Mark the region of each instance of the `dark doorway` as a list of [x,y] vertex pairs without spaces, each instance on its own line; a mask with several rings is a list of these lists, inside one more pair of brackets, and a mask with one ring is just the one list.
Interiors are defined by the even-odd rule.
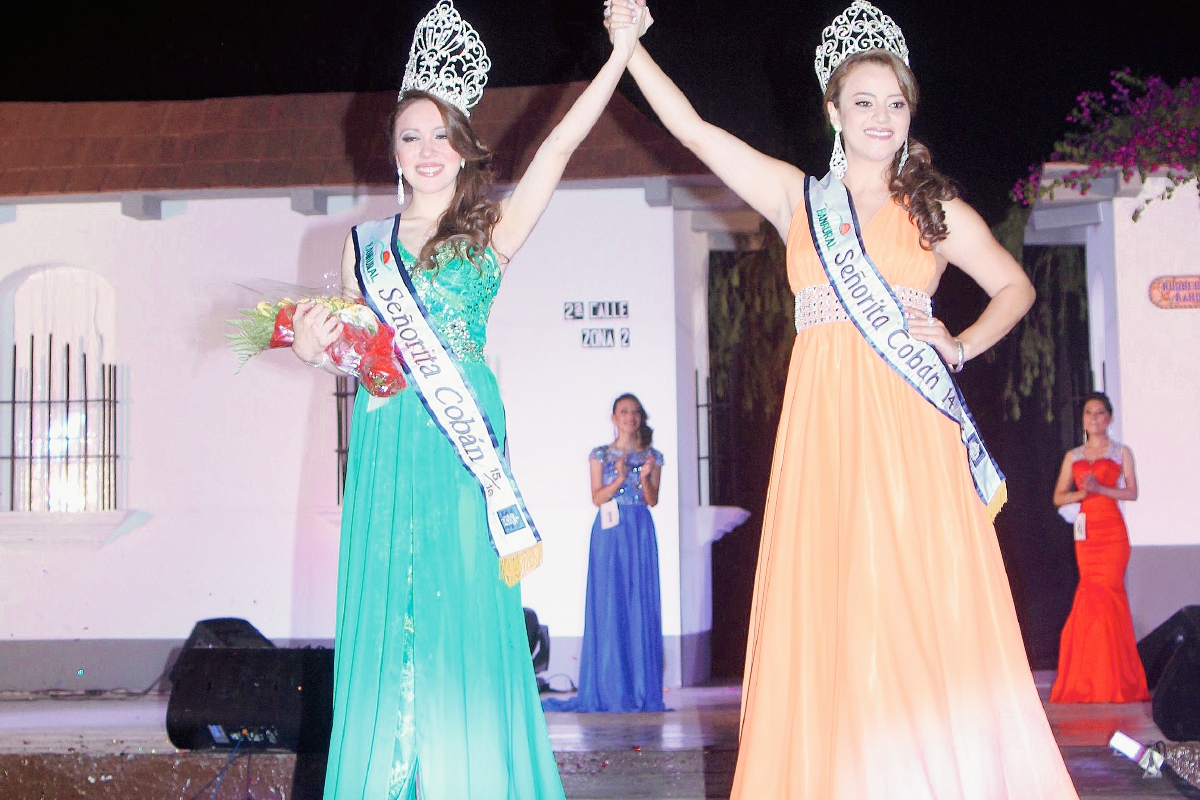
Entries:
[[738,679],[742,674],[754,576],[773,447],[794,335],[793,297],[787,283],[783,244],[772,227],[765,225],[757,237],[738,237],[741,248],[731,252],[711,252],[709,268],[710,416],[710,502],[715,505],[737,505],[752,512],[748,520],[713,545],[713,678]]

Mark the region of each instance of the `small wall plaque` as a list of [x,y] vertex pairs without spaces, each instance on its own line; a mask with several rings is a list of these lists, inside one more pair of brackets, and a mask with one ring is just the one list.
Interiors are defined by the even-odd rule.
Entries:
[[1200,309],[1200,276],[1161,276],[1154,279],[1149,286],[1149,297],[1152,303],[1161,309]]

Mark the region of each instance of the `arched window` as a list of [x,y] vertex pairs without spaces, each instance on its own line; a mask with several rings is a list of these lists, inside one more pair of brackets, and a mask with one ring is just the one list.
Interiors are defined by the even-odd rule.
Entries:
[[118,454],[119,426],[118,403],[120,379],[115,362],[115,296],[112,286],[99,274],[79,267],[55,265],[31,268],[7,277],[0,287],[0,509],[10,511],[76,512],[113,510],[122,507]]

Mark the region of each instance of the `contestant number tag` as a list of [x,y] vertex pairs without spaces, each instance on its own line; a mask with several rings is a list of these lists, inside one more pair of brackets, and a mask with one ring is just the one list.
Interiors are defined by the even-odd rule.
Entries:
[[1079,513],[1073,524],[1073,535],[1075,541],[1086,541],[1086,517],[1084,513]]
[[602,529],[610,529],[616,527],[619,523],[619,506],[615,499],[605,503],[600,506],[600,520]]

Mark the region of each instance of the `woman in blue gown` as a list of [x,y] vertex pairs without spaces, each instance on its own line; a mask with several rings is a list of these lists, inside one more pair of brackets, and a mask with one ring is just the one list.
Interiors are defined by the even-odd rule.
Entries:
[[663,455],[651,446],[653,432],[646,424],[647,415],[637,397],[627,393],[614,401],[613,421],[618,433],[613,443],[595,448],[590,455],[592,497],[599,510],[592,527],[586,595],[585,622],[577,697],[564,700],[550,697],[542,703],[547,711],[606,712],[664,711],[662,684],[663,674],[663,652],[659,569],[656,533],[649,509],[657,503]]
[[[482,488],[422,402],[411,362],[409,387],[383,402],[358,389],[353,416],[339,555],[333,727],[325,788],[326,800],[559,800],[564,796],[541,709],[525,631],[519,588],[501,579],[501,563],[490,541]],[[421,71],[442,56],[439,32],[454,29],[465,53],[476,60],[469,68],[486,70],[487,58],[474,32],[454,11],[452,0],[440,0],[418,29],[408,71],[433,83],[406,83],[392,120],[393,150],[401,181],[402,209],[394,219],[358,225],[348,238],[343,257],[343,288],[353,297],[385,270],[404,270],[428,322],[459,369],[480,414],[486,414],[499,449],[505,445],[505,420],[496,382],[483,357],[488,314],[505,268],[546,208],[570,156],[602,113],[632,52],[637,25],[615,43],[612,55],[540,148],[511,195],[501,202],[490,199],[489,153],[472,130],[467,113],[483,90],[479,79],[439,84],[445,70]],[[338,336],[339,325],[322,306],[301,305],[295,316],[294,354],[312,366],[334,372],[324,351]],[[611,14],[632,21],[637,12],[622,2]],[[462,88],[478,90],[464,99]]]

